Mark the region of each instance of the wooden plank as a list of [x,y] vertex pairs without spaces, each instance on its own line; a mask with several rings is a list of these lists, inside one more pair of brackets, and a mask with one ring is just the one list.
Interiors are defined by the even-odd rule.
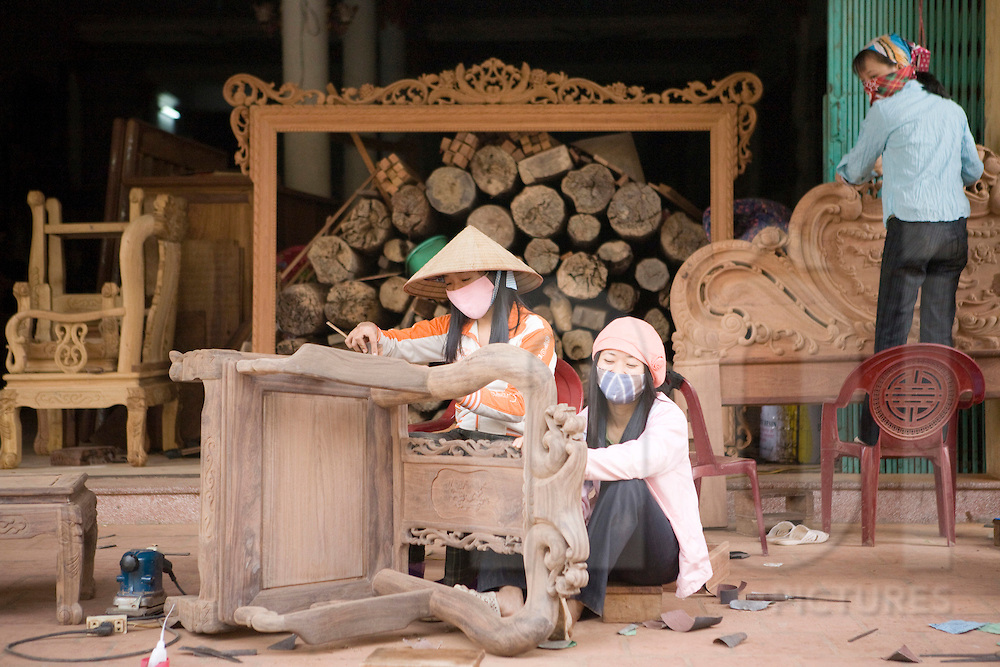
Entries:
[[662,598],[663,590],[662,586],[639,586],[609,585],[606,590],[602,619],[604,623],[641,623],[648,620],[659,618],[662,611]]
[[367,505],[354,484],[346,484],[344,480],[361,480],[366,469],[365,425],[367,413],[366,401],[352,398],[270,392],[264,395],[263,458],[263,478],[262,587],[266,589],[310,582],[359,578],[365,575],[363,539]]

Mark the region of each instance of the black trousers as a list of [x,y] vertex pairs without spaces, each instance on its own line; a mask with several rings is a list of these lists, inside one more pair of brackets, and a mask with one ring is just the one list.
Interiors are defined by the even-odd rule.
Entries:
[[[636,585],[660,585],[676,581],[679,567],[679,546],[670,523],[642,480],[622,480],[611,482],[603,482],[588,527],[590,555],[587,561],[589,581],[577,597],[590,610],[601,616],[608,582]],[[479,557],[478,589],[482,591],[494,590],[509,585],[527,588],[522,557],[483,552]]]

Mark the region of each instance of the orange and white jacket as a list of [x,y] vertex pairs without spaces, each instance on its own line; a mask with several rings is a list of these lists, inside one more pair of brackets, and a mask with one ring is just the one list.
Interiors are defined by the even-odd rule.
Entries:
[[[456,425],[460,428],[494,434],[523,435],[525,409],[523,397],[517,389],[498,379],[479,390],[456,401]],[[379,342],[382,355],[401,358],[412,363],[427,363],[444,361],[444,349],[451,316],[447,315],[419,322],[410,328],[381,331]],[[541,360],[554,373],[556,363],[554,335],[548,321],[522,307],[518,324],[518,310],[512,309],[508,324],[513,329],[508,342],[530,352]],[[464,327],[458,357],[463,359],[489,342],[481,343],[478,337],[478,323],[470,320]]]

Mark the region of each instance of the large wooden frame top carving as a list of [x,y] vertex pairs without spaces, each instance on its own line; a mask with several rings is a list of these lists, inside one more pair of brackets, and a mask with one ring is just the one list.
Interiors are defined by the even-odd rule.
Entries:
[[[733,181],[750,160],[749,140],[757,121],[753,105],[763,93],[760,79],[749,72],[735,73],[710,85],[692,81],[686,88],[648,94],[642,87],[620,84],[602,86],[588,80],[530,68],[526,63],[517,68],[492,58],[478,65],[402,80],[383,88],[370,85],[338,91],[331,83],[325,90],[304,90],[289,82],[278,88],[248,74],[236,74],[225,83],[224,96],[232,106],[231,125],[238,142],[236,161],[254,182],[254,234],[253,351],[274,352],[277,161],[277,136],[278,132],[448,132],[545,131],[549,132],[702,131],[710,132],[712,210],[718,212],[712,226],[713,241],[732,239]],[[489,108],[503,104],[503,114]]]

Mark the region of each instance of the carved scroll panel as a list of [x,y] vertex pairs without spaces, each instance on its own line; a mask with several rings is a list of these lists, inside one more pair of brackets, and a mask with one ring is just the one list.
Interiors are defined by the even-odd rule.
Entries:
[[[819,185],[806,194],[794,210],[787,235],[776,228],[766,228],[750,242],[735,240],[712,243],[693,254],[681,268],[671,290],[671,310],[676,329],[673,339],[675,364],[714,360],[724,363],[835,358],[872,353],[875,311],[885,232],[877,189],[870,185],[853,186],[836,182]],[[966,191],[972,210],[968,221],[969,261],[959,284],[955,346],[967,351],[1000,350],[1000,268],[996,259],[1000,250],[1000,157],[981,147],[986,167],[983,177]],[[910,336],[915,340],[919,327],[919,303]]]

